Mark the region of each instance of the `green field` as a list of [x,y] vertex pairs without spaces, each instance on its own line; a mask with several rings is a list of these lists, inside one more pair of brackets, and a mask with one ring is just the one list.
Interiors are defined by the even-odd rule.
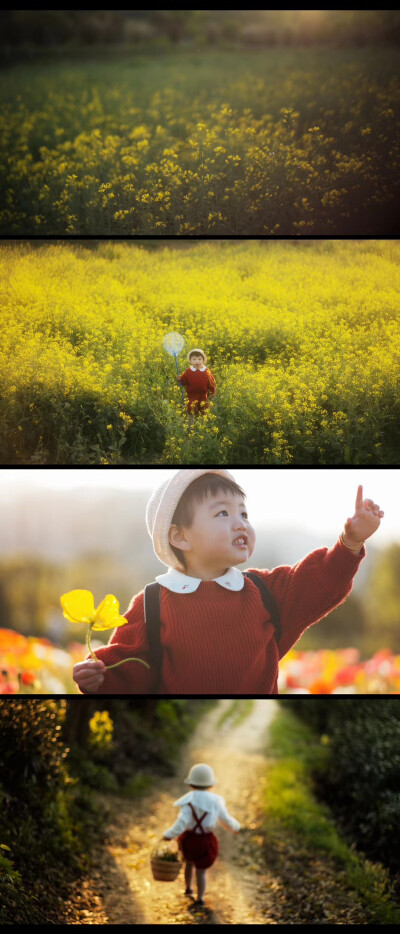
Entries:
[[[400,248],[398,241],[308,241],[299,242],[211,241],[172,244],[151,250],[129,243],[100,242],[97,249],[69,244],[3,246],[0,253],[2,305],[0,356],[0,436],[3,463],[40,464],[399,464]],[[176,382],[174,361],[162,348],[163,335],[178,330],[186,341],[179,359],[180,373],[188,366],[186,356],[190,348],[202,346],[217,382],[217,395],[206,415],[188,423]]]
[[1,169],[0,232],[4,235],[204,235],[396,235],[399,231],[400,152],[398,110],[400,92],[398,48],[320,48],[288,48],[186,51],[106,55],[104,61],[87,59],[19,65],[4,70],[0,102],[0,135]]

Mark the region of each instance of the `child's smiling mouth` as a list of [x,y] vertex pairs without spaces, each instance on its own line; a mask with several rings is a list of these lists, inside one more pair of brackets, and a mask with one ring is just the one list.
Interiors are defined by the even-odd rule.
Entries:
[[232,543],[235,547],[236,546],[244,548],[247,547],[248,539],[247,535],[241,535],[234,539]]

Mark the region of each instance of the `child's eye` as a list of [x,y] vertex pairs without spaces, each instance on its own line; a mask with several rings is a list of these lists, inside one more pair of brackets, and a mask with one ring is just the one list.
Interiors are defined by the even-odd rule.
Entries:
[[242,512],[242,514],[241,514],[243,518],[247,520],[248,518],[248,513],[246,512]]
[[228,516],[228,514],[227,510],[221,510],[217,515],[217,517],[222,515],[227,516]]

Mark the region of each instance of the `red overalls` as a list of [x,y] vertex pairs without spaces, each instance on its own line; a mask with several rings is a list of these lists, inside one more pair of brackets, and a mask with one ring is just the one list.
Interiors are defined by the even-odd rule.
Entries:
[[[193,829],[184,831],[178,838],[179,846],[184,857],[187,862],[194,863],[195,867],[201,869],[207,869],[214,863],[218,855],[219,847],[218,840],[212,831],[207,833],[202,826],[202,822],[207,814],[207,812],[203,813],[200,819],[198,817],[190,801],[189,805],[196,823]],[[195,833],[198,828],[201,833]]]

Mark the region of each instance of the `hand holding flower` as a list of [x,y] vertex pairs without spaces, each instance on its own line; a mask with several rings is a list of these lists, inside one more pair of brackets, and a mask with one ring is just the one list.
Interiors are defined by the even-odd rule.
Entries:
[[88,649],[93,661],[87,660],[74,666],[74,678],[82,689],[89,692],[98,690],[104,679],[104,672],[109,669],[114,668],[128,661],[137,661],[149,668],[148,664],[144,660],[137,658],[127,658],[108,666],[97,658],[91,647],[91,630],[102,631],[126,625],[127,619],[119,614],[119,603],[114,595],[107,595],[95,610],[93,596],[91,592],[84,590],[76,590],[64,594],[60,599],[64,617],[71,622],[88,624],[86,641]]

